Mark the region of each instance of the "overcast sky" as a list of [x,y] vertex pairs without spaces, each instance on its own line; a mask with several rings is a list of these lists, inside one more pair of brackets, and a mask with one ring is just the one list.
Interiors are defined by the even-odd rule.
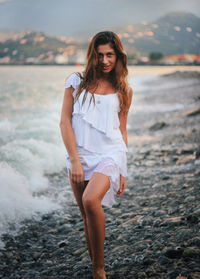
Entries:
[[30,29],[47,32],[48,34],[59,35],[64,35],[68,36],[73,34],[74,32],[82,30],[95,30],[99,31],[105,29],[110,29],[115,26],[138,23],[145,21],[149,22],[155,20],[169,12],[174,11],[186,11],[191,12],[200,17],[200,0],[0,0],[0,29],[8,29],[23,30]]

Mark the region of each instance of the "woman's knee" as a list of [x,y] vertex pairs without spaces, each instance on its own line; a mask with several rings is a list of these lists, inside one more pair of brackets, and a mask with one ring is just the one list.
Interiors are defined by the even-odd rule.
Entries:
[[96,198],[89,195],[84,195],[83,193],[82,202],[82,203],[86,213],[90,212],[94,212],[99,209],[99,206],[101,206],[101,202]]

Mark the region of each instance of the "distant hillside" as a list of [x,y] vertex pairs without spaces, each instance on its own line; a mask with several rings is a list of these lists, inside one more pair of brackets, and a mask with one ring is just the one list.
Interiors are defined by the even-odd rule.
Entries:
[[[63,53],[72,43],[71,41],[67,42],[66,38],[61,39],[51,36],[47,35],[42,32],[38,32],[30,30],[30,31],[20,33],[16,34],[11,38],[5,41],[0,43],[0,59],[6,57],[10,57],[10,63],[22,63],[28,60],[28,62],[34,61],[34,63],[38,62],[39,63],[54,63],[54,58],[58,55]],[[76,42],[72,42],[75,49],[77,45]]]
[[0,29],[0,42],[3,42],[11,38],[16,34],[20,32],[19,31],[7,29]]
[[[176,54],[193,53],[198,54],[200,51],[200,18],[191,13],[183,12],[171,12],[155,21],[150,23],[144,22],[137,24],[123,26],[119,26],[111,28],[114,32],[120,34],[123,43],[128,51],[129,52],[136,52],[140,55],[147,55],[153,51],[159,51],[166,55]],[[91,29],[86,31],[75,32],[74,37],[78,40],[87,40],[88,36],[94,33]]]
[[134,47],[137,52],[141,55],[148,55],[149,52],[155,51],[159,51],[166,55],[176,54],[193,53],[198,54],[200,51],[200,18],[190,13],[182,12],[174,12],[170,13],[154,22],[149,23],[145,22],[141,23],[142,24],[123,26],[124,27],[113,29],[118,33],[122,33],[122,41],[130,47]]
[[[181,54],[187,53],[200,54],[200,18],[190,13],[182,12],[174,12],[166,15],[151,23],[143,22],[139,24],[121,26],[112,28],[112,30],[119,34],[129,58],[138,58],[142,56],[149,56],[149,53],[154,52],[160,52],[164,55]],[[6,37],[3,32],[0,32],[0,63],[12,63],[16,64],[31,63],[38,64],[36,63],[49,64],[84,63],[85,56],[89,41],[88,33],[92,30],[85,32],[77,33],[72,37],[68,38],[64,37],[57,37],[48,35],[42,32],[30,31],[31,30],[15,34],[10,32],[8,40],[4,41],[1,39]]]

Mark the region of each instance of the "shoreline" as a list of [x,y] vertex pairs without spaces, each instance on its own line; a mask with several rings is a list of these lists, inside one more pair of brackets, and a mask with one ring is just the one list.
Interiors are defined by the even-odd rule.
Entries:
[[[155,65],[151,64],[153,65],[128,65],[129,73],[130,74],[132,75],[137,74],[137,71],[134,72],[134,69],[138,69],[139,74],[147,73],[149,74],[152,72],[148,70],[153,68],[154,70],[155,71],[152,71],[158,73],[156,74],[161,74],[161,75],[166,72],[171,72],[175,70],[180,71],[200,71],[200,65]],[[75,65],[55,64],[50,65],[46,64],[0,64],[0,67],[4,68],[5,67],[30,67],[52,67],[50,66],[57,67],[76,68],[82,70],[80,69],[84,69],[84,65],[76,64]],[[161,71],[158,70],[160,69]]]
[[[146,75],[150,74],[155,75],[160,75],[169,74],[178,71],[184,71],[193,72],[191,71],[197,72],[195,71],[200,72],[200,66],[182,66],[178,65],[174,66],[175,65],[167,66],[158,66],[154,65],[156,66],[136,66],[130,66],[128,67],[129,71],[129,75],[134,77],[136,75]],[[152,70],[153,67],[153,72]]]
[[[155,105],[155,111],[136,111],[131,114],[129,121],[132,125],[129,130],[128,179],[126,192],[111,209],[105,208],[106,222],[105,257],[105,266],[108,279],[122,278],[127,279],[176,279],[180,276],[190,279],[196,279],[200,277],[200,239],[199,235],[200,223],[200,207],[199,188],[198,184],[200,175],[200,149],[199,142],[200,138],[199,121],[200,114],[189,114],[189,110],[200,107],[200,78],[195,78],[196,83],[184,84],[184,87],[178,87],[170,89],[152,90],[148,92],[135,92],[135,99],[136,105],[142,104],[143,108],[150,103]],[[63,279],[71,278],[75,279],[92,278],[91,265],[85,242],[82,219],[78,208],[74,202],[70,202],[62,210],[43,215],[40,220],[24,220],[24,225],[15,236],[4,234],[5,249],[0,249],[0,278],[7,279],[25,278],[30,279]],[[60,174],[51,175],[51,185],[58,185],[66,183],[66,172],[64,171]],[[169,108],[178,101],[184,106],[176,107],[168,111],[159,110],[162,103],[168,104]],[[163,83],[173,76],[159,77]],[[184,78],[180,76],[175,78],[181,83]]]

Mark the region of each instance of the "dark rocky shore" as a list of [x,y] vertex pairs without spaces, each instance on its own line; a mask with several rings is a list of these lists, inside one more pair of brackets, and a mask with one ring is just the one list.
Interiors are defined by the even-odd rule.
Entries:
[[[175,80],[178,86],[159,90],[151,90],[147,92],[135,93],[134,102],[144,107],[144,111],[134,112],[129,116],[129,148],[128,161],[129,173],[127,190],[121,198],[117,198],[117,202],[112,209],[105,208],[106,224],[105,257],[107,279],[143,279],[147,278],[158,279],[200,279],[200,273],[200,131],[199,127],[200,117],[198,110],[200,106],[200,75],[196,73],[177,73],[161,77],[158,82],[164,84]],[[67,206],[60,211],[45,215],[39,220],[26,220],[17,235],[4,234],[2,239],[5,243],[5,248],[0,250],[0,278],[6,279],[10,278],[43,279],[92,278],[91,265],[85,242],[82,220],[77,205],[73,202],[67,202]],[[58,189],[66,183],[66,170],[61,173],[48,176],[52,186],[57,184]],[[161,103],[170,109],[166,110],[159,109]],[[147,109],[150,104],[153,110]],[[177,108],[171,109],[177,103]]]

